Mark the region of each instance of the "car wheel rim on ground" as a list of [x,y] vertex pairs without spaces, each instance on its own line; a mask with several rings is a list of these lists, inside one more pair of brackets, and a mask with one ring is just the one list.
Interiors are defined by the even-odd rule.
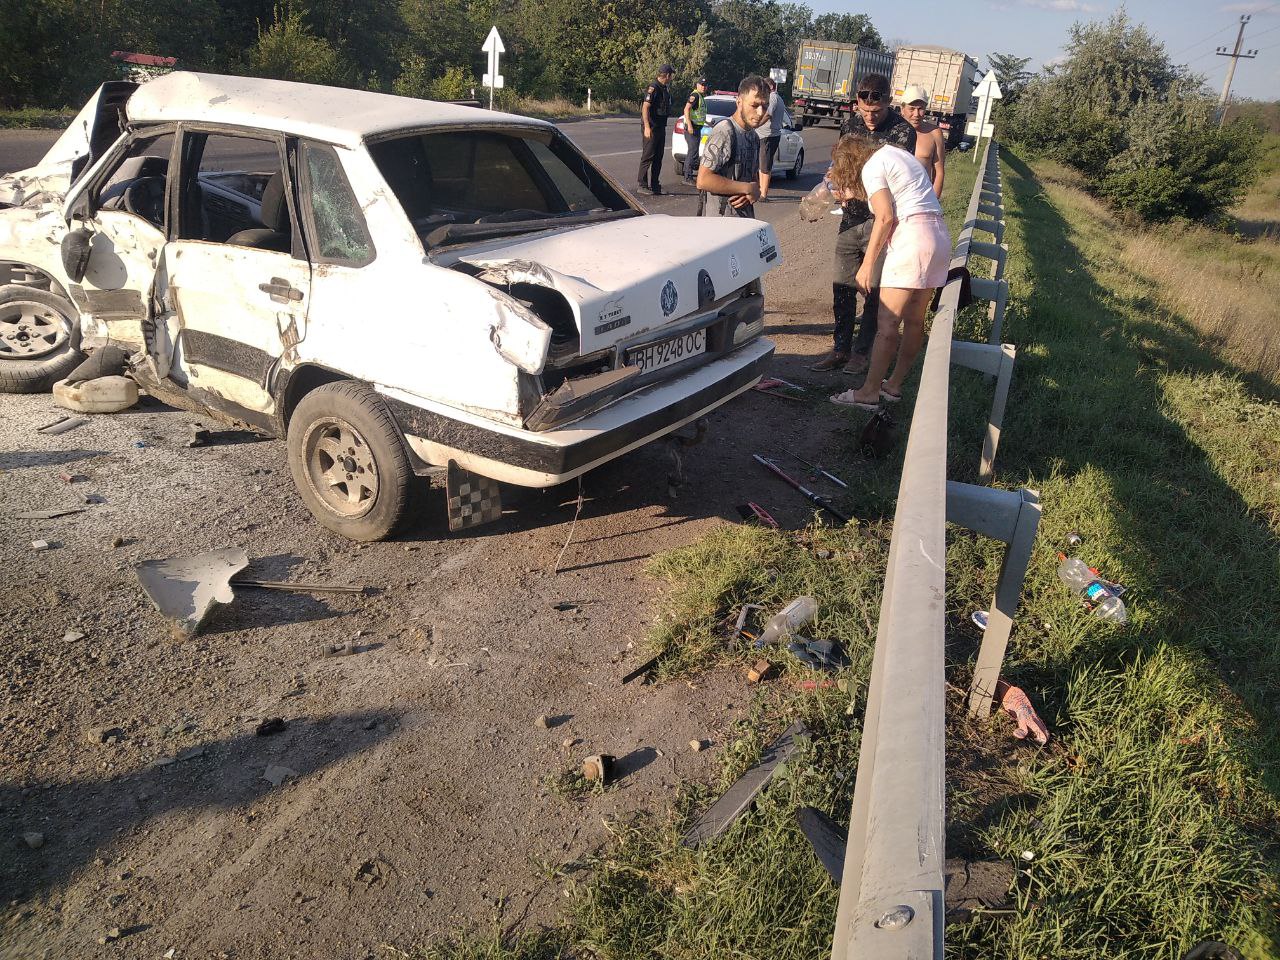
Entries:
[[377,465],[372,451],[362,435],[348,422],[336,417],[325,417],[317,420],[308,427],[303,446],[307,480],[319,500],[330,510],[345,519],[355,519],[368,514],[377,501],[379,485]]
[[33,302],[16,301],[0,306],[0,359],[29,360],[40,358],[63,349],[69,341],[72,332],[69,321],[57,311],[45,305]]

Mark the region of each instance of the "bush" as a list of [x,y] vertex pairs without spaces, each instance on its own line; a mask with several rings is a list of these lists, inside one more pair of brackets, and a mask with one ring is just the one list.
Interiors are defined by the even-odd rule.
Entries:
[[276,6],[274,22],[265,30],[260,28],[257,42],[248,52],[245,62],[245,71],[254,76],[316,84],[341,85],[349,80],[352,72],[334,46],[324,39],[314,35],[302,20],[302,16],[291,6]]
[[1001,120],[1002,135],[1025,151],[1049,157],[1082,172],[1093,189],[1117,207],[1151,221],[1166,221],[1179,216],[1199,220],[1213,219],[1238,202],[1256,173],[1260,136],[1253,126],[1237,122],[1220,130],[1215,127],[1213,101],[1201,78],[1172,63],[1159,42],[1121,11],[1105,23],[1073,26],[1064,63],[1031,81]]

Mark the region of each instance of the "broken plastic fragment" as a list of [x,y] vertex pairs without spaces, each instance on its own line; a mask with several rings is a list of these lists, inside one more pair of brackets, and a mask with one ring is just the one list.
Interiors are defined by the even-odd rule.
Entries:
[[137,573],[144,591],[162,614],[176,621],[177,626],[188,636],[194,635],[205,621],[215,604],[229,604],[235,597],[229,580],[249,564],[244,549],[229,548],[186,558],[146,561],[138,565]]
[[1017,727],[1013,735],[1019,739],[1025,739],[1029,736],[1041,745],[1046,744],[1050,736],[1046,726],[1036,713],[1024,691],[1003,681],[998,681],[997,694],[1001,708],[1016,722]]

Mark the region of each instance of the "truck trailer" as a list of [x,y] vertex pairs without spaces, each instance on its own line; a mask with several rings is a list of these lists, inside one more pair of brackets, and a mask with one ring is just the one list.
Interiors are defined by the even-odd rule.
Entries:
[[979,79],[977,61],[961,52],[938,45],[901,46],[896,50],[891,81],[893,106],[902,107],[905,89],[911,85],[918,85],[928,92],[929,100],[926,109],[929,117],[945,131],[948,146],[955,146],[963,136],[966,118],[971,110],[972,92]]
[[793,116],[799,119],[803,126],[813,126],[829,120],[837,126],[854,111],[857,86],[864,75],[877,72],[889,78],[894,69],[894,54],[853,44],[805,38],[800,44],[793,88]]

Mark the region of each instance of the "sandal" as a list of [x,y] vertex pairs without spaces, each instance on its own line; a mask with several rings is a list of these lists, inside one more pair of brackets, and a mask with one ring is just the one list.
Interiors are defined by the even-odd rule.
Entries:
[[860,401],[853,399],[855,392],[854,388],[830,397],[831,402],[844,406],[856,407],[863,410],[874,411],[878,410],[880,405],[878,400],[873,402]]
[[882,381],[881,387],[878,395],[884,400],[890,403],[896,403],[902,401],[902,395],[899,393],[894,393],[886,388],[887,381]]

